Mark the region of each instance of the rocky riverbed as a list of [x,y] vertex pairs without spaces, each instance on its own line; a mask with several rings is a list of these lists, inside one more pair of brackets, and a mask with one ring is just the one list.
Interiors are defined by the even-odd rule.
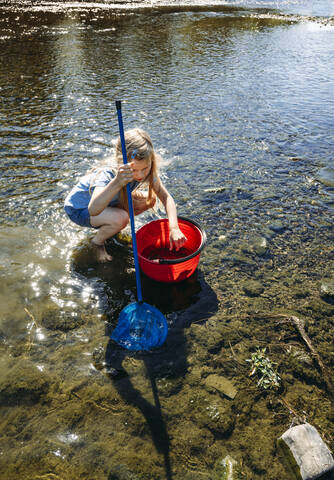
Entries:
[[[331,2],[313,3],[287,2],[283,5],[205,5],[160,9],[145,4],[145,15],[122,3],[123,15],[116,15],[111,4],[61,3],[1,2],[0,36],[0,92],[2,108],[0,118],[0,206],[2,222],[0,232],[0,366],[1,442],[0,478],[125,480],[198,479],[220,480],[232,468],[240,479],[290,480],[277,447],[277,440],[292,425],[310,422],[333,452],[333,319],[333,169],[331,128],[333,124],[332,17]],[[126,126],[138,124],[149,131],[162,158],[161,177],[177,201],[179,213],[196,219],[207,232],[208,243],[201,255],[198,271],[184,283],[167,286],[142,277],[144,299],[165,313],[170,331],[164,347],[148,354],[123,352],[109,337],[123,307],[137,298],[131,248],[111,241],[108,247],[114,258],[109,265],[96,265],[89,244],[91,233],[72,226],[63,213],[63,198],[79,176],[114,152],[112,140],[118,132],[113,99],[123,99]],[[137,227],[157,217],[138,217]]]

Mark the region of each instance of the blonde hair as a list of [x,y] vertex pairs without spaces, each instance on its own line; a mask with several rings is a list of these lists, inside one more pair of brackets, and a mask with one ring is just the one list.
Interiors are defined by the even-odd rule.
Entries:
[[[148,193],[146,202],[147,208],[152,208],[156,202],[156,196],[153,190],[153,184],[158,175],[158,167],[161,157],[154,150],[151,138],[150,137],[147,132],[139,128],[134,128],[124,132],[126,150],[128,162],[131,162],[133,157],[137,160],[151,160],[151,169],[144,182],[144,183],[148,184]],[[123,157],[120,137],[119,136],[116,143],[115,156],[115,163],[119,165],[123,164]],[[100,163],[98,167],[94,167],[88,172],[96,172],[96,176],[90,181],[91,185],[103,167],[109,166],[113,161],[109,157]],[[121,189],[120,196],[120,207],[128,211],[127,191],[126,186]],[[89,192],[91,195],[91,187],[90,185]]]
[[[156,196],[153,190],[153,184],[158,175],[158,165],[160,157],[154,150],[151,138],[150,137],[147,132],[139,128],[134,128],[126,131],[124,134],[127,158],[130,163],[134,157],[137,161],[146,160],[151,160],[151,168],[149,173],[145,180],[148,185],[148,194],[146,202],[147,207],[150,208],[155,204]],[[123,162],[122,150],[120,137],[118,137],[116,145],[115,158],[118,165],[122,164]],[[120,198],[121,207],[128,211],[128,204],[126,187],[123,187],[121,191]]]

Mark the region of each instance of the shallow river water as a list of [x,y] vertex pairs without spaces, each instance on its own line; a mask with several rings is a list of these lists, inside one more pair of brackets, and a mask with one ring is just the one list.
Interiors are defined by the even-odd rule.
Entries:
[[[306,420],[316,427],[333,452],[334,448],[333,388],[326,378],[334,375],[333,211],[334,207],[334,38],[333,1],[314,2],[287,1],[190,5],[120,4],[117,9],[105,3],[0,2],[0,396],[1,412],[0,479],[95,480],[222,479],[221,461],[229,454],[237,463],[234,474],[243,479],[290,479],[275,442],[290,426]],[[96,265],[89,246],[92,232],[70,224],[62,210],[66,193],[86,170],[113,154],[113,141],[118,131],[114,100],[122,99],[125,128],[139,126],[147,130],[163,159],[160,175],[177,202],[179,214],[197,220],[209,237],[197,271],[189,280],[175,285],[159,284],[142,276],[144,300],[158,307],[168,319],[169,334],[164,347],[149,354],[123,352],[109,341],[109,333],[116,324],[120,310],[137,296],[131,249],[110,241],[114,259],[109,265]],[[260,346],[281,378],[279,387],[262,390],[248,360]],[[306,332],[323,362],[324,372],[313,358],[290,315],[304,320]],[[163,213],[158,211],[135,219],[138,227]],[[112,377],[112,366],[125,369],[123,377]]]

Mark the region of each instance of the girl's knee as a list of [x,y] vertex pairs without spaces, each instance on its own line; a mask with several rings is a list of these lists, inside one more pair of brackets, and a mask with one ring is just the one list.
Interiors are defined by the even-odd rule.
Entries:
[[121,230],[126,227],[129,221],[129,216],[126,210],[119,208],[106,208],[100,215],[96,216],[91,216],[90,219],[91,225],[94,227],[103,227],[116,232]]

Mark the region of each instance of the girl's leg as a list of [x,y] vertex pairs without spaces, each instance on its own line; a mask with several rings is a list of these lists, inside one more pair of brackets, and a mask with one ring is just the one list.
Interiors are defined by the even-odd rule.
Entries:
[[121,230],[128,224],[129,218],[127,213],[124,209],[107,207],[98,215],[90,217],[90,222],[93,227],[99,227],[99,229],[94,237],[93,236],[92,243],[97,247],[97,256],[99,262],[104,262],[112,260],[112,257],[106,251],[104,242],[113,236]]

